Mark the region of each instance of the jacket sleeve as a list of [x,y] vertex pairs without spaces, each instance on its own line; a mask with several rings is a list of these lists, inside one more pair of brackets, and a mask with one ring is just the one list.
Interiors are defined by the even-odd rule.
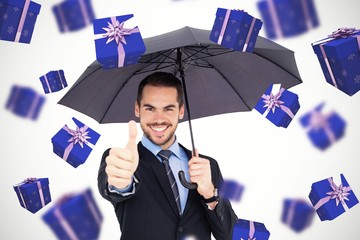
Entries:
[[[105,171],[106,166],[106,162],[105,160],[106,158],[109,154],[110,149],[107,149],[103,154],[100,165],[98,173],[98,188],[100,193],[102,197],[109,201],[115,206],[119,203],[127,199],[131,198],[134,194],[130,194],[125,196],[115,192],[111,192],[109,191],[109,187],[107,175]],[[139,186],[139,182],[137,180],[134,185],[135,191],[134,195],[135,194]]]
[[[234,226],[238,218],[232,208],[230,201],[227,199],[220,197],[217,205],[214,210],[209,210],[207,204],[203,203],[203,204],[206,209],[206,215],[211,228],[212,233],[216,240],[231,240]],[[215,160],[210,160],[211,165],[212,179],[213,183],[216,188],[219,188],[220,184],[224,181],[218,164]]]

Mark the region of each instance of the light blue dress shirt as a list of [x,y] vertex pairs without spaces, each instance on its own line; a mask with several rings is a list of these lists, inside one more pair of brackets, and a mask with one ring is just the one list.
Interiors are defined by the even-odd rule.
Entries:
[[[173,173],[178,187],[180,199],[181,211],[183,213],[186,203],[188,195],[188,189],[183,186],[180,182],[178,175],[178,173],[180,170],[184,171],[186,179],[189,181],[188,164],[188,158],[184,150],[179,146],[176,137],[174,143],[166,150],[171,150],[172,153],[169,159],[169,164],[171,169]],[[143,136],[141,142],[145,148],[146,148],[156,156],[162,164],[161,158],[157,154],[163,149],[157,145],[152,142],[144,135]]]
[[[176,137],[174,143],[166,150],[171,150],[172,153],[169,159],[169,164],[172,171],[178,187],[180,200],[181,209],[181,213],[185,212],[184,211],[188,195],[188,189],[183,186],[180,182],[178,175],[178,173],[180,170],[184,171],[187,182],[190,179],[188,171],[188,158],[184,150],[179,146]],[[138,181],[134,176],[132,183],[127,187],[123,189],[119,189],[109,184],[109,191],[111,192],[120,194],[124,196],[127,196],[135,193],[135,185]],[[162,164],[161,158],[157,155],[162,149],[157,145],[153,143],[144,135],[143,136],[141,142],[145,148],[146,148],[156,156]]]

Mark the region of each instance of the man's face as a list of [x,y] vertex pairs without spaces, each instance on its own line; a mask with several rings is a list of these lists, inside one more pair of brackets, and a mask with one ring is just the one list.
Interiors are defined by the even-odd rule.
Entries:
[[140,125],[145,135],[154,143],[158,145],[163,149],[167,149],[174,141],[174,136],[178,123],[179,119],[182,119],[184,115],[184,108],[182,105],[179,109],[179,104],[177,101],[177,92],[175,88],[169,87],[157,87],[146,85],[143,90],[142,99],[139,106],[136,102],[135,109],[135,115],[140,118]]

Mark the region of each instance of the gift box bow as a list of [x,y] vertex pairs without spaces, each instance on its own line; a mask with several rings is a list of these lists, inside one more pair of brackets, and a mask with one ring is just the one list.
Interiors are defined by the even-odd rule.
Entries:
[[286,103],[280,100],[282,94],[285,90],[284,88],[280,88],[280,89],[277,93],[276,91],[273,87],[272,90],[270,94],[263,94],[262,97],[264,100],[262,101],[266,104],[262,107],[266,108],[265,107],[267,108],[265,112],[262,114],[266,117],[271,110],[274,113],[277,107],[279,108],[286,113],[289,117],[294,118],[294,115],[291,110],[287,107],[282,104]]
[[345,200],[349,201],[350,200],[346,197],[349,195],[350,195],[350,191],[352,190],[350,186],[343,186],[342,182],[338,187],[331,178],[326,179],[328,180],[332,189],[332,191],[326,193],[328,196],[322,198],[318,201],[314,207],[315,210],[319,209],[320,207],[331,200],[335,199],[336,203],[336,206],[338,206],[341,202],[343,206],[346,211],[345,205],[347,207]]
[[120,67],[124,65],[125,57],[125,50],[123,44],[127,44],[125,37],[130,35],[134,33],[139,33],[140,31],[138,27],[130,28],[124,28],[124,24],[126,20],[121,22],[120,22],[115,18],[117,17],[110,17],[111,22],[108,22],[108,26],[101,29],[105,30],[105,33],[95,34],[95,40],[105,38],[107,38],[106,44],[110,44],[114,40],[117,46],[118,56],[118,67]]
[[125,21],[120,22],[115,18],[117,17],[110,17],[111,22],[108,22],[108,26],[101,29],[105,30],[105,33],[95,34],[95,39],[108,38],[106,42],[106,44],[108,44],[113,41],[115,40],[116,44],[118,45],[127,44],[125,37],[131,35],[131,34],[140,32],[138,27],[130,28],[124,28]]
[[85,143],[86,144],[91,148],[94,148],[94,146],[91,142],[86,141],[92,137],[88,136],[89,131],[85,131],[89,128],[87,127],[89,126],[85,125],[82,127],[78,127],[77,125],[75,130],[71,129],[66,125],[62,128],[71,135],[71,138],[67,141],[70,143],[66,148],[64,152],[63,159],[66,161],[71,151],[76,144],[78,144],[83,148]]
[[239,240],[256,240],[256,236],[254,239],[255,228],[254,223],[253,221],[249,221],[249,235],[247,239],[242,238]]
[[340,28],[337,30],[328,35],[328,37],[335,38],[335,39],[340,38],[347,38],[353,34],[358,33],[360,31],[359,29],[343,27],[344,28]]

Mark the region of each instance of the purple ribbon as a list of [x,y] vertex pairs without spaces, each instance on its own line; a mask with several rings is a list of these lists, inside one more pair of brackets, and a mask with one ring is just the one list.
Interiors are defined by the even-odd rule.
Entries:
[[31,1],[29,0],[25,0],[24,8],[23,9],[20,19],[16,34],[14,42],[19,42],[21,35],[21,34],[25,21],[29,6]]
[[32,102],[31,107],[30,105],[29,111],[27,115],[28,118],[32,117],[34,115],[36,108],[37,107],[40,100],[40,95],[37,93],[35,93],[35,98]]
[[325,115],[316,110],[313,110],[310,114],[309,124],[307,128],[309,130],[307,131],[323,129],[325,132],[331,143],[335,142],[336,140],[336,138],[333,132],[330,127],[328,119],[335,113],[332,112]]
[[60,207],[55,207],[54,212],[55,217],[57,218],[58,222],[63,229],[66,233],[68,237],[72,240],[77,240],[79,239],[69,223],[68,222],[63,215],[60,210]]
[[90,18],[86,9],[86,6],[84,0],[79,0],[80,8],[80,9],[85,21],[85,24],[88,25],[90,24]]
[[254,17],[253,17],[250,28],[249,29],[245,43],[243,48],[242,50],[244,53],[247,49],[250,38],[253,31],[254,26],[257,19]]
[[224,20],[219,36],[217,43],[220,44],[222,43],[223,39],[223,38],[225,31],[229,18],[231,11],[230,9],[227,9]]
[[347,207],[345,200],[349,201],[350,200],[346,197],[351,194],[349,192],[352,190],[350,186],[344,187],[343,187],[342,183],[338,186],[335,184],[332,178],[328,178],[327,180],[328,180],[332,189],[332,191],[325,193],[329,196],[327,196],[319,200],[314,207],[315,210],[319,209],[321,206],[331,200],[335,199],[336,203],[336,206],[340,205],[338,204],[341,203],[346,211],[345,205]]
[[283,101],[279,100],[281,98],[282,94],[285,89],[284,88],[280,88],[280,91],[274,95],[272,92],[268,95],[264,94],[262,95],[263,101],[266,104],[262,107],[267,107],[266,111],[262,114],[266,117],[270,110],[274,113],[276,108],[278,107],[288,115],[289,117],[294,118],[294,115],[289,108],[283,105],[284,103]]
[[98,38],[108,38],[106,44],[108,44],[113,41],[115,40],[115,41],[118,46],[118,67],[120,67],[124,66],[125,56],[125,51],[123,45],[123,44],[127,44],[126,39],[125,41],[125,36],[131,35],[132,33],[136,33],[140,32],[137,26],[131,29],[124,28],[124,25],[125,21],[120,23],[116,18],[117,17],[111,17],[111,22],[112,23],[108,22],[108,27],[106,28],[107,27],[101,28],[107,32],[105,34],[101,34],[100,33],[101,37],[95,36]]
[[94,202],[91,200],[89,195],[87,191],[84,194],[86,202],[93,217],[94,217],[95,221],[96,222],[98,226],[100,226],[102,221],[101,216],[96,209]]
[[91,144],[86,140],[91,138],[92,137],[88,136],[88,131],[86,131],[88,128],[88,126],[84,125],[84,126],[80,128],[77,125],[75,130],[70,129],[66,124],[63,128],[66,132],[67,131],[72,137],[67,141],[71,143],[66,147],[66,148],[64,152],[63,158],[66,162],[71,151],[76,144],[79,144],[83,149],[83,144],[87,144],[87,145]]
[[290,205],[288,211],[286,218],[286,224],[290,227],[295,214],[295,208],[297,204],[298,203],[300,202],[296,200],[292,200]]
[[[255,228],[254,223],[253,221],[249,221],[249,236],[247,240],[256,240],[256,238],[254,238]],[[246,240],[242,238],[241,238],[241,240]]]

